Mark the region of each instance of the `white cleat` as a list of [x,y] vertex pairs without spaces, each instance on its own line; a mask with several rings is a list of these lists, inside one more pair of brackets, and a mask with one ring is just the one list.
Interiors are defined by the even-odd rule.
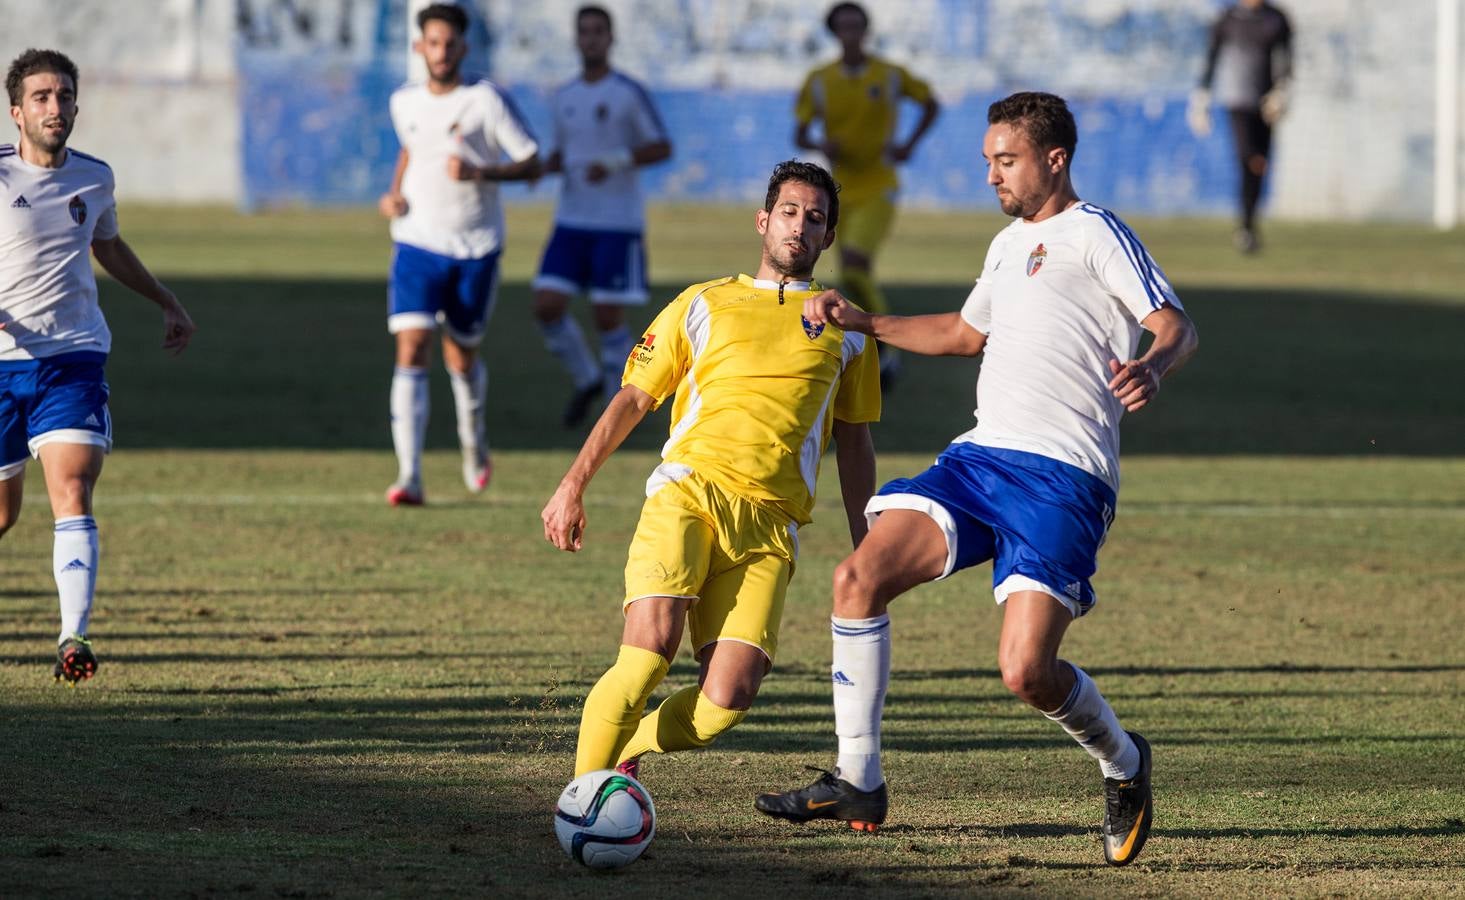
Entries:
[[469,492],[475,494],[483,492],[491,481],[493,470],[493,464],[491,456],[486,452],[464,451],[462,474],[465,486]]
[[420,506],[424,504],[425,498],[420,483],[416,482],[398,482],[389,487],[386,491],[385,496],[386,501],[391,507],[406,506]]

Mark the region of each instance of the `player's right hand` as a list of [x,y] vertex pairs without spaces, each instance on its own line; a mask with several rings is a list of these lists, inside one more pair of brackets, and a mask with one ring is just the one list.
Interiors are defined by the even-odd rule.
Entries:
[[1197,88],[1191,93],[1187,107],[1186,114],[1187,124],[1194,136],[1199,138],[1208,136],[1211,131],[1210,92],[1203,88]]
[[826,290],[805,300],[803,316],[811,324],[816,325],[832,323],[845,330],[869,334],[871,325],[871,316],[850,302],[835,290]]
[[582,548],[586,520],[582,500],[578,494],[562,484],[541,513],[545,538],[558,549],[574,553]]
[[379,200],[379,210],[384,217],[391,218],[402,216],[407,212],[408,206],[407,201],[400,193],[389,192],[382,195]]

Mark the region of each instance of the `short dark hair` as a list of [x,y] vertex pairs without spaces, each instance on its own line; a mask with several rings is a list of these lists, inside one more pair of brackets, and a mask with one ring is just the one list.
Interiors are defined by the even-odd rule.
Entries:
[[23,98],[23,81],[30,75],[41,73],[52,73],[66,76],[70,78],[73,90],[77,90],[79,81],[78,70],[74,63],[66,56],[59,51],[30,48],[26,50],[11,63],[7,73],[6,86],[11,106],[21,105]]
[[427,23],[434,20],[443,21],[455,30],[460,36],[466,33],[468,25],[468,15],[460,6],[450,3],[433,3],[419,11],[416,18],[419,31],[424,31]]
[[582,18],[589,15],[598,16],[604,19],[608,30],[614,31],[613,21],[611,13],[603,6],[596,4],[586,4],[579,7],[576,12],[575,21],[577,25]]
[[831,7],[826,16],[825,22],[827,30],[834,32],[834,22],[837,15],[842,12],[852,11],[859,14],[865,27],[869,26],[869,15],[861,4],[853,2],[840,2]]
[[791,159],[776,165],[770,178],[765,201],[764,210],[771,213],[776,204],[783,184],[789,182],[802,183],[823,191],[829,199],[829,208],[827,218],[827,228],[832,229],[837,225],[839,210],[839,187],[830,172],[817,164]]
[[1074,154],[1078,138],[1075,120],[1064,99],[1053,94],[1041,92],[1018,92],[990,105],[988,112],[988,125],[1006,123],[1023,132],[1038,149],[1043,151],[1057,147],[1065,149],[1071,161]]

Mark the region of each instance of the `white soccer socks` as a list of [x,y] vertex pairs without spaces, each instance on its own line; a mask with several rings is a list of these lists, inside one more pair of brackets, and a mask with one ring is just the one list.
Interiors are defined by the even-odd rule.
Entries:
[[863,791],[875,790],[885,782],[880,761],[880,731],[884,700],[888,687],[891,662],[890,620],[888,614],[868,619],[831,618],[833,645],[832,681],[838,752],[837,766],[839,777]]
[[56,519],[54,529],[53,570],[58,591],[61,619],[61,630],[58,643],[73,635],[85,636],[95,593],[96,575],[99,559],[99,541],[96,523],[92,516],[84,515]]
[[634,345],[629,329],[623,325],[614,329],[600,333],[600,352],[603,384],[607,398],[619,391],[627,360]]
[[596,383],[602,378],[601,370],[594,360],[582,330],[573,316],[567,314],[550,323],[538,323],[546,347],[560,362],[570,375],[576,390],[582,390]]
[[416,485],[420,484],[420,465],[429,411],[429,395],[427,373],[423,368],[398,366],[394,371],[390,392],[391,433],[399,467],[398,483]]
[[448,369],[454,398],[458,435],[462,456],[462,471],[465,487],[472,492],[480,492],[486,487],[491,474],[485,416],[488,378],[486,366],[482,359],[475,359],[472,368],[465,374]]
[[1127,733],[1120,725],[1115,714],[1090,677],[1076,666],[1065,662],[1072,669],[1076,680],[1069,696],[1058,710],[1042,714],[1058,724],[1092,756],[1099,761],[1104,777],[1122,780],[1130,779],[1139,772],[1141,761],[1139,750]]

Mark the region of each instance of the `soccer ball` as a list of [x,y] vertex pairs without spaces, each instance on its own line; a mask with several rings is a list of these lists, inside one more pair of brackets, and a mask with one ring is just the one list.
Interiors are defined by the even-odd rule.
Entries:
[[589,772],[572,780],[560,795],[555,815],[555,829],[561,846],[572,859],[591,868],[617,868],[635,861],[650,843],[655,833],[655,809],[649,792],[636,780],[622,773],[608,769]]

